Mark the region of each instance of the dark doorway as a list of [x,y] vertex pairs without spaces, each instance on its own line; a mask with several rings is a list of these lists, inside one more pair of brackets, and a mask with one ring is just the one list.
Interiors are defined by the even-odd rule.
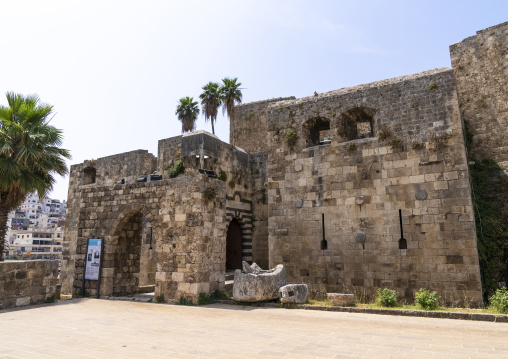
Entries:
[[228,228],[226,240],[226,270],[233,270],[242,268],[242,230],[239,222],[234,218],[233,218]]
[[114,274],[112,295],[127,295],[134,294],[139,292],[140,259],[142,240],[142,225],[143,215],[137,211],[133,211],[124,218],[116,230],[113,243],[117,245],[112,247],[114,251],[113,256]]

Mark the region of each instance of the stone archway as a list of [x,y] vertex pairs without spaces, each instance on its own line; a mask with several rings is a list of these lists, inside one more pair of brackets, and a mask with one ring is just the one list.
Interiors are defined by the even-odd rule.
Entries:
[[362,107],[355,107],[349,109],[341,114],[337,119],[338,133],[348,141],[355,140],[361,138],[366,138],[374,136],[374,118],[376,111],[374,108]]
[[242,268],[243,246],[242,247],[243,240],[242,229],[240,224],[236,218],[233,218],[230,223],[228,227],[226,238],[226,270],[233,270]]
[[127,295],[139,292],[139,282],[141,254],[143,214],[138,211],[133,211],[125,216],[118,226],[113,237],[116,239],[116,245],[111,246],[114,251],[113,256],[113,282],[112,295]]

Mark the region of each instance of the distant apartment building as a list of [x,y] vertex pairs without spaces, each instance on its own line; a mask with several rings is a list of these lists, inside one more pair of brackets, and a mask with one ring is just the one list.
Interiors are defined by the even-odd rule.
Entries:
[[28,195],[22,204],[17,208],[9,213],[8,219],[7,246],[6,258],[29,259],[61,259],[64,230],[66,205],[66,201],[61,202],[61,200],[45,198],[41,201],[36,193]]
[[55,229],[40,229],[32,228],[28,230],[12,230],[12,242],[11,249],[12,253],[21,259],[53,259],[60,260],[62,253],[63,228],[59,227]]

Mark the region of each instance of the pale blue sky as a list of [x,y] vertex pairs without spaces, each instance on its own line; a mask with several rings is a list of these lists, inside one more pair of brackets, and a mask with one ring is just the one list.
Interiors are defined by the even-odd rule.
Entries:
[[[140,1],[46,1],[0,0],[0,28],[2,48],[0,59],[0,103],[6,105],[4,92],[37,93],[43,101],[55,106],[56,115],[52,123],[65,131],[64,147],[72,151],[73,158],[69,164],[137,149],[147,149],[156,156],[157,140],[181,134],[181,126],[174,113],[178,99],[185,96],[198,97],[202,86],[209,81],[218,81],[225,76],[238,77],[243,86],[244,103],[283,96],[301,97],[346,87],[450,65],[448,46],[482,29],[508,20],[508,1],[278,1],[274,0]],[[219,116],[215,132],[224,142],[229,140],[229,121]],[[60,178],[53,194],[53,198],[66,199],[68,178]],[[200,117],[196,128],[211,131],[211,126]]]

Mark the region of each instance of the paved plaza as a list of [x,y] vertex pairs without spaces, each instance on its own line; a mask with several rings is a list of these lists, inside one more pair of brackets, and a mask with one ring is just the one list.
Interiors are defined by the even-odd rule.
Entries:
[[261,308],[220,304],[198,307],[87,299],[75,299],[64,302],[0,311],[0,358],[246,358],[493,358],[508,358],[508,324],[440,319],[270,308]]

